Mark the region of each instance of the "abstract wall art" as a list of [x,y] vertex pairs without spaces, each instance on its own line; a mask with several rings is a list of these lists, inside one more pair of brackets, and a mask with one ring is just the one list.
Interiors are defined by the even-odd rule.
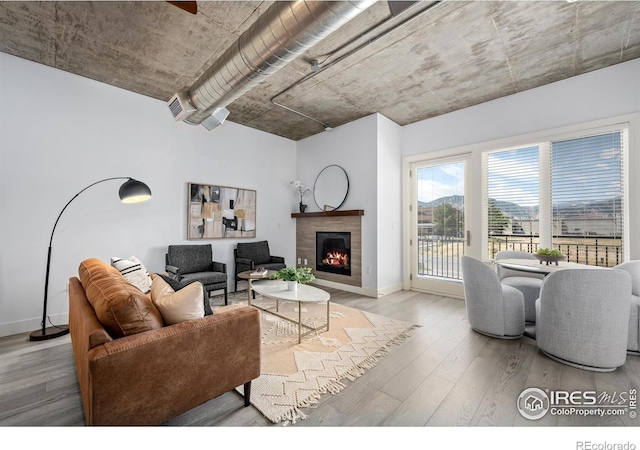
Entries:
[[223,186],[204,184],[189,183],[187,239],[250,238],[256,238],[256,204],[257,192],[253,190]]

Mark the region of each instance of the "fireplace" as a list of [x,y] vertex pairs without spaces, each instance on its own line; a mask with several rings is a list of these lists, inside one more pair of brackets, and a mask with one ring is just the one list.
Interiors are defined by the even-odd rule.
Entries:
[[316,271],[320,271],[349,276],[351,276],[351,232],[316,232]]

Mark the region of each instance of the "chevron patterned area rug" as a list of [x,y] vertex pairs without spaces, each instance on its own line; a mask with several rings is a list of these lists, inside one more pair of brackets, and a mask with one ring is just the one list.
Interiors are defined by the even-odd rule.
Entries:
[[[377,363],[379,358],[386,356],[391,345],[402,343],[416,326],[411,324],[337,304],[331,302],[330,315],[330,330],[307,335],[298,345],[297,325],[262,311],[262,376],[252,381],[251,403],[267,418],[274,423],[284,422],[285,425],[307,417],[302,409],[317,404],[324,393],[338,394],[345,386],[344,380],[354,381]],[[326,323],[326,304],[303,304],[302,317],[304,323],[314,328]],[[296,319],[298,314],[297,303],[280,302],[279,314]],[[255,303],[264,308],[275,308],[275,300],[258,297]],[[243,393],[242,386],[237,391]]]

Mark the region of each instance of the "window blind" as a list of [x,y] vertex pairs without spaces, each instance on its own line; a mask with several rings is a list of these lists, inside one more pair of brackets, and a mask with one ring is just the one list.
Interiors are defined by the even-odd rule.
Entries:
[[538,178],[539,170],[538,146],[520,148],[489,153],[487,157],[487,190],[486,194],[487,204],[487,224],[489,236],[518,234],[516,235],[532,235],[538,233],[537,220],[539,200]]
[[482,245],[490,259],[500,250],[517,250],[534,252],[541,246],[551,246],[562,251],[569,261],[593,265],[611,267],[624,261],[623,247],[625,209],[624,188],[624,171],[627,130],[625,124],[592,133],[540,142],[536,145],[487,152],[483,161],[483,188],[485,240]]
[[611,266],[622,261],[621,242],[624,230],[623,201],[623,134],[620,130],[601,134],[551,142],[551,180],[552,228],[554,248],[559,248],[569,259],[594,265]]

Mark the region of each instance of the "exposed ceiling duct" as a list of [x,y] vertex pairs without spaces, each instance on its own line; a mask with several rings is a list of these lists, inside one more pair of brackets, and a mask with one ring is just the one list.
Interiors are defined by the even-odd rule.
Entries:
[[180,120],[193,125],[201,124],[210,130],[221,124],[229,113],[225,107],[313,46],[375,3],[377,0],[365,0],[361,1],[275,1],[200,78],[188,91],[175,94],[168,103],[175,120]]
[[393,17],[395,17],[401,14],[406,10],[410,8],[418,2],[416,1],[387,1],[389,9]]

